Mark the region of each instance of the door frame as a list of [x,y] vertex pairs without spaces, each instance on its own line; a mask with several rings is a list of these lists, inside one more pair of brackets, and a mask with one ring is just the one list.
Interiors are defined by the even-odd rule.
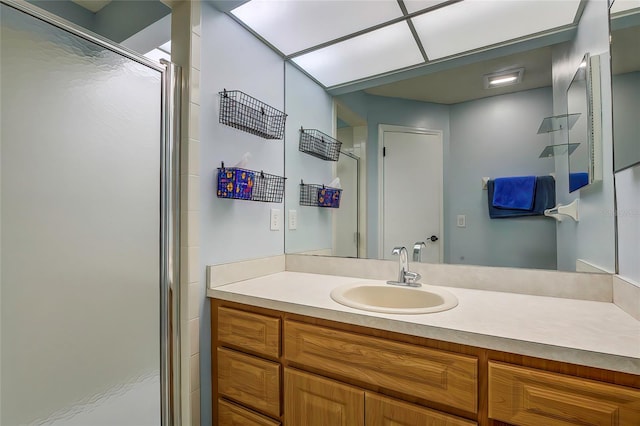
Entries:
[[[353,159],[356,163],[356,219],[357,223],[356,232],[356,258],[360,258],[362,253],[361,252],[360,235],[361,237],[361,209],[360,204],[361,190],[360,185],[361,159],[356,155],[348,152],[340,151],[340,155],[343,155]],[[336,240],[337,242],[337,216],[338,210],[334,209],[332,212],[332,255],[335,255],[337,247]],[[332,166],[332,176],[337,178],[337,160]],[[337,136],[337,131],[333,134]]]
[[[383,157],[384,137],[384,132],[409,133],[438,136],[442,155],[442,175],[440,175],[439,183],[441,199],[440,201],[439,246],[439,254],[441,263],[444,263],[444,170],[444,148],[443,131],[416,127],[381,124],[378,125],[378,223],[378,259],[384,259],[384,161]],[[407,250],[411,251],[410,246]]]

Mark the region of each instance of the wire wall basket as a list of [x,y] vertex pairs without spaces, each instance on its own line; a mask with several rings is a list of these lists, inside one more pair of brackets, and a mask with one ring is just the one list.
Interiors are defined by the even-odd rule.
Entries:
[[225,168],[223,163],[222,167],[218,168],[217,179],[217,194],[218,198],[223,198],[276,203],[281,203],[283,198],[284,190],[284,183],[286,178],[266,173],[262,171],[257,171],[233,167]]
[[342,189],[328,187],[324,185],[310,184],[306,184],[301,180],[300,189],[300,205],[305,206],[332,208],[339,208],[342,195]]
[[220,94],[220,103],[219,122],[266,139],[282,139],[284,135],[284,131],[286,114],[238,90],[227,91],[225,88]]
[[314,129],[305,129],[301,127],[300,132],[299,150],[303,152],[321,159],[329,161],[337,161],[339,157],[341,145],[341,142],[318,130]]

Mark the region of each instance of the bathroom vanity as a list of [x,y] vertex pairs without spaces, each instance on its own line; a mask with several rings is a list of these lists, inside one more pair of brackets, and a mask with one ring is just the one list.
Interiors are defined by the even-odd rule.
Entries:
[[609,303],[450,288],[460,305],[446,312],[418,315],[404,315],[367,312],[340,305],[328,297],[332,288],[359,280],[354,278],[290,272],[283,272],[210,289],[212,320],[212,371],[214,424],[225,425],[440,425],[444,426],[499,425],[602,425],[637,426],[640,422],[640,323]]

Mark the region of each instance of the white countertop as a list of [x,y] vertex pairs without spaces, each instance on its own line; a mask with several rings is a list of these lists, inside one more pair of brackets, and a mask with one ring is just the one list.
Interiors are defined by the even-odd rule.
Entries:
[[640,323],[612,303],[568,299],[446,287],[459,301],[458,306],[448,311],[417,315],[384,314],[359,310],[344,306],[332,300],[329,295],[333,288],[344,284],[370,280],[347,277],[291,272],[282,272],[226,285],[207,290],[209,297],[352,324],[456,343],[635,374],[640,374]]

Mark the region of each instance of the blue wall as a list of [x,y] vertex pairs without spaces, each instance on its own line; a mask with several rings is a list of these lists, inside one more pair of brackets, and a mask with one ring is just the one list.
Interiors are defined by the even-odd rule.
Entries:
[[[486,194],[481,188],[481,178],[515,175],[545,175],[554,171],[554,160],[538,159],[540,151],[551,142],[548,137],[536,135],[542,118],[552,114],[552,93],[549,87],[517,93],[491,97],[453,105],[446,105],[375,96],[360,92],[338,97],[344,104],[367,119],[368,124],[367,169],[367,183],[368,249],[369,257],[376,257],[378,252],[378,125],[384,124],[423,128],[442,131],[444,150],[444,226],[445,262],[497,266],[516,266],[532,268],[556,269],[555,223],[551,219],[539,217],[502,220],[490,220],[488,216]],[[467,216],[467,228],[457,228],[454,220],[459,213]],[[520,236],[514,238],[514,231]]]
[[[548,87],[506,95],[498,96],[457,104],[451,106],[451,127],[450,160],[444,169],[448,171],[449,185],[445,197],[448,216],[447,238],[449,243],[446,247],[448,263],[551,269],[556,269],[556,227],[554,219],[539,216],[522,218],[490,219],[488,214],[487,190],[481,190],[481,176],[491,177],[531,175],[542,176],[554,172],[555,166],[553,159],[539,159],[542,148],[550,143],[549,135],[537,135],[540,123],[552,110],[552,90]],[[458,228],[454,222],[457,214],[466,214],[466,228]]]
[[[332,209],[299,205],[300,181],[311,184],[328,184],[332,181],[334,162],[325,161],[301,152],[299,148],[300,127],[319,130],[329,135],[333,133],[333,101],[331,96],[321,87],[291,64],[286,65],[285,107],[288,115],[286,125],[285,152],[287,182],[286,180],[285,248],[288,253],[308,252],[332,248]],[[290,208],[297,211],[298,223],[296,230],[289,230],[287,225]]]
[[[284,213],[284,204],[267,203],[217,198],[216,190],[217,169],[223,160],[226,166],[234,166],[247,151],[252,154],[246,168],[284,176],[284,140],[268,140],[219,123],[219,92],[223,90],[240,90],[284,112],[284,64],[281,58],[237,23],[208,3],[203,1],[201,11],[202,39],[200,130],[201,134],[200,151],[200,264],[202,287],[206,286],[205,266],[284,254],[283,220],[280,231],[270,231],[270,209],[277,208]],[[211,405],[210,312],[209,305],[205,304],[202,312],[200,334],[201,402],[201,425],[211,425]]]

